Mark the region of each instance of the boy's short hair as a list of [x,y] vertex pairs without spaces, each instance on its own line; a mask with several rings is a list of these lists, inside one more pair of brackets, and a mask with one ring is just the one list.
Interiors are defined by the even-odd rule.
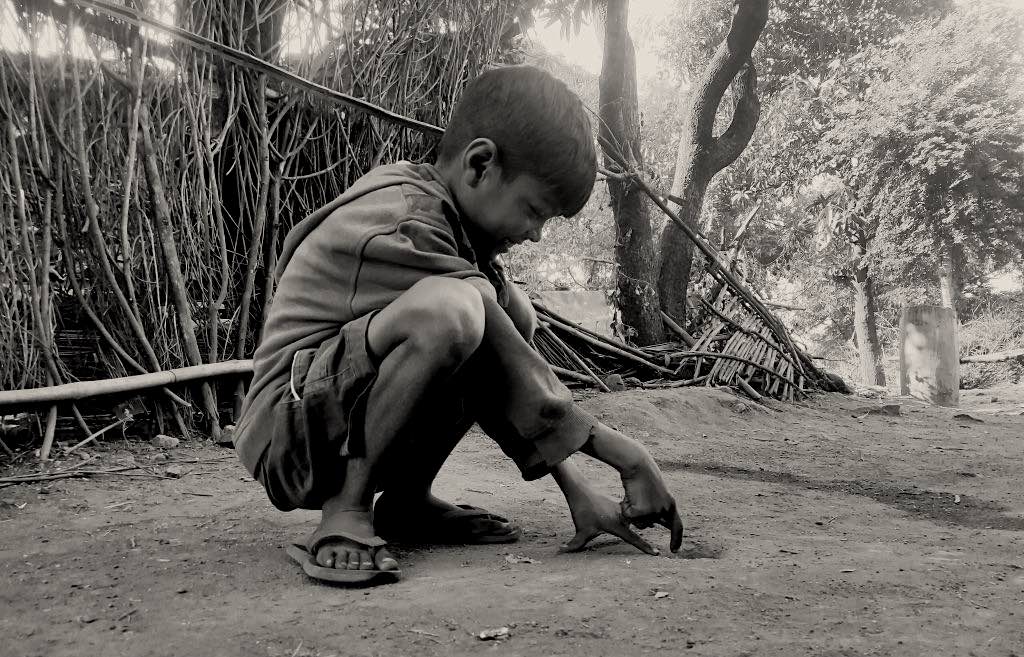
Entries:
[[498,150],[498,161],[506,178],[513,179],[521,173],[529,174],[549,187],[560,205],[559,214],[571,216],[579,212],[590,197],[595,182],[597,161],[591,122],[581,101],[565,84],[546,72],[532,66],[520,65],[493,69],[485,72],[468,84],[453,113],[439,146],[438,161],[444,163],[451,161],[475,138],[488,138],[495,142]]

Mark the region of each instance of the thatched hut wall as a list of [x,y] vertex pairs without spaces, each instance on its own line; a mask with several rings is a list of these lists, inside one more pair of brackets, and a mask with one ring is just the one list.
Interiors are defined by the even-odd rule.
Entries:
[[[0,54],[0,389],[26,388],[100,376],[118,376],[251,355],[273,287],[271,272],[283,237],[294,223],[345,189],[355,178],[382,161],[428,158],[437,138],[372,117],[183,44],[145,37],[132,26],[99,37],[94,24],[83,41],[68,28],[68,21],[95,22],[95,16],[40,0],[18,3],[20,32]],[[321,40],[318,48],[283,48],[281,12],[293,11],[291,3],[269,3],[260,11],[269,28],[254,31],[227,2],[193,3],[178,10],[179,26],[266,58],[304,77],[425,122],[443,126],[465,82],[487,66],[512,56],[507,38],[521,4],[512,0],[347,0],[343,20],[337,20],[338,3],[303,3]],[[206,387],[188,409],[170,398],[190,398],[187,390],[174,390],[153,405],[188,427],[230,405]]]

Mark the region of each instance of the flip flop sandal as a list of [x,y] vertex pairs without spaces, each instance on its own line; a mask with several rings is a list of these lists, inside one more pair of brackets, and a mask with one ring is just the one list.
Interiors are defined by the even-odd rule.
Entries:
[[[506,518],[490,513],[483,509],[469,505],[456,505],[458,507],[440,515],[427,517],[416,522],[397,524],[393,527],[375,527],[382,536],[387,536],[392,542],[458,545],[481,544],[496,544],[516,542],[521,536],[522,530]],[[503,526],[499,528],[494,527],[495,522]]]
[[320,581],[341,584],[379,584],[397,581],[401,575],[401,570],[357,570],[330,568],[317,564],[315,556],[322,545],[330,541],[347,540],[367,548],[381,548],[388,544],[379,537],[364,537],[340,531],[330,531],[322,533],[316,533],[311,537],[307,546],[292,544],[286,548],[287,555],[299,564],[307,576]]

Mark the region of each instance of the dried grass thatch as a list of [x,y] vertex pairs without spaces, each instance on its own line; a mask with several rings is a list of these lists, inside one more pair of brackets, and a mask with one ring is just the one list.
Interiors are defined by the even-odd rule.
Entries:
[[[512,0],[348,0],[344,2],[205,0],[148,5],[149,14],[178,14],[171,41],[152,29],[155,21],[127,6],[89,0],[15,0],[17,14],[0,23],[18,26],[0,51],[0,120],[4,153],[0,179],[0,390],[45,386],[98,374],[113,377],[244,357],[251,353],[273,285],[272,272],[278,245],[292,225],[381,161],[427,157],[439,133],[414,127],[444,124],[465,82],[508,54],[519,3]],[[204,385],[194,403],[185,391],[164,391],[159,405],[184,433],[196,419],[216,433],[221,403],[213,386]],[[373,98],[380,111],[364,111],[357,98]],[[97,337],[83,350],[82,329]],[[305,33],[287,38],[296,23]]]

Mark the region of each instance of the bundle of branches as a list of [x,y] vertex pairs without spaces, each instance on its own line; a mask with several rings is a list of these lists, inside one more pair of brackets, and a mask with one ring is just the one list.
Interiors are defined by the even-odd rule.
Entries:
[[639,188],[677,225],[707,259],[704,286],[709,291],[698,299],[698,307],[688,314],[688,325],[684,327],[662,311],[663,322],[680,339],[676,342],[637,348],[584,329],[536,303],[538,317],[547,325],[537,338],[537,347],[566,378],[608,389],[603,377],[614,374],[647,387],[674,387],[686,385],[735,385],[756,401],[766,396],[789,401],[806,395],[809,390],[846,391],[846,386],[839,378],[817,369],[810,357],[796,346],[784,325],[752,291],[735,271],[733,254],[724,260],[697,227],[685,221],[668,207],[668,196],[655,192],[613,147],[605,149],[618,161],[621,170],[605,172]]
[[680,342],[636,348],[582,329],[542,307],[537,308],[539,318],[550,325],[538,337],[538,348],[567,378],[594,382],[599,388],[608,389],[601,375],[615,374],[635,379],[637,383],[657,387],[691,385],[735,385],[755,400],[767,396],[790,401],[812,389],[846,391],[842,380],[818,369],[809,356],[796,346],[784,325],[750,289],[727,257],[723,258],[695,225],[672,210],[668,204],[670,196],[656,192],[626,156],[622,147],[601,135],[599,139],[606,155],[618,168],[601,171],[605,176],[644,193],[706,258],[706,287],[713,291],[700,301],[698,312],[688,314],[689,326],[683,327],[672,317],[662,312],[662,320],[680,338]]
[[[383,161],[427,158],[466,81],[510,52],[507,38],[522,3],[511,0],[347,0],[340,3],[329,0],[156,0],[140,5],[91,0],[16,0],[0,9],[15,14],[3,23],[17,26],[0,47],[0,138],[0,331],[0,389],[10,390],[60,384],[101,374],[108,378],[249,357],[274,286],[272,273],[280,242],[293,224],[337,195],[363,173]],[[194,401],[186,387],[165,388],[152,409],[185,434],[198,419],[216,437],[225,409],[214,386],[202,384]],[[56,406],[47,418],[45,434],[52,440]],[[240,384],[233,394],[236,408],[245,390]],[[160,23],[152,16],[175,16],[173,24]],[[82,431],[93,433],[72,405]]]
[[811,389],[836,390],[842,384],[809,366],[809,358],[784,339],[780,340],[775,332],[720,285],[715,292],[698,299],[703,312],[697,312],[687,329],[665,316],[666,325],[679,337],[679,341],[640,348],[586,329],[538,303],[534,304],[541,326],[534,340],[535,346],[561,376],[567,380],[607,391],[610,385],[628,383],[647,388],[679,387],[688,385],[735,386],[753,399],[759,400],[766,396],[789,401],[805,396]]

